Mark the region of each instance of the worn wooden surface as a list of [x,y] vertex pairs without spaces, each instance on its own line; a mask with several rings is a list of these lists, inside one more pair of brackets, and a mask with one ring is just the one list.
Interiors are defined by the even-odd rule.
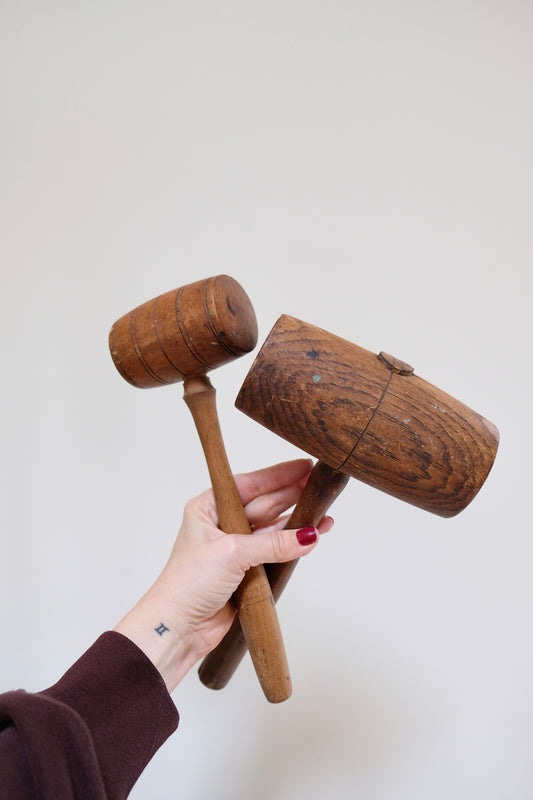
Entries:
[[278,320],[260,351],[239,393],[236,404],[239,409],[271,430],[330,466],[420,508],[445,517],[454,516],[468,505],[484,483],[495,457],[498,444],[498,431],[493,424],[462,403],[416,375],[408,364],[385,354],[377,355],[315,326],[285,315]]
[[127,381],[140,388],[148,388],[181,381],[188,376],[203,374],[253,350],[257,342],[257,322],[252,303],[239,283],[227,275],[221,275],[189,284],[156,297],[124,315],[112,326],[109,337],[111,355],[118,370]]

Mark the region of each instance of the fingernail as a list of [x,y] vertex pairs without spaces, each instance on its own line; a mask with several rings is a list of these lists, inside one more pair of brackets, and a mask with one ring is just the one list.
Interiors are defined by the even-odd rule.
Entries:
[[312,544],[317,540],[318,536],[316,528],[312,527],[308,527],[297,530],[296,535],[299,544],[303,546]]

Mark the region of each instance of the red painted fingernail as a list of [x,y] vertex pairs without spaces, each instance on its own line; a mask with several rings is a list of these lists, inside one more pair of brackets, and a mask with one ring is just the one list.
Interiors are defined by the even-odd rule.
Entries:
[[312,527],[308,527],[297,530],[296,535],[299,544],[303,546],[312,544],[317,540],[318,536],[316,528]]

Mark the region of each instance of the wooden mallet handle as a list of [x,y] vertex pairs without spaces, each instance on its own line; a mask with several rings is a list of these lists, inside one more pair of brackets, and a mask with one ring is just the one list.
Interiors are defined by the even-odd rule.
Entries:
[[[244,653],[248,647],[259,680],[266,698],[273,703],[282,702],[290,697],[292,688],[288,664],[278,618],[269,582],[263,565],[248,569],[234,597],[238,613],[238,628]],[[242,505],[230,467],[221,433],[216,407],[215,390],[207,376],[194,377],[184,380],[184,398],[193,416],[204,452],[215,498],[220,529],[227,533],[251,534],[251,530]]]

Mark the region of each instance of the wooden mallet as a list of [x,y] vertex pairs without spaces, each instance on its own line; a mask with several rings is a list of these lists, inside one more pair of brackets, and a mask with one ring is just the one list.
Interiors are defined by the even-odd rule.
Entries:
[[[492,466],[498,447],[499,433],[493,424],[459,401],[417,376],[408,364],[382,352],[377,355],[328,332],[285,314],[277,321],[258,354],[235,401],[237,408],[299,448],[318,459],[300,499],[287,523],[288,528],[317,524],[351,476],[422,509],[444,517],[453,517],[469,504],[482,486]],[[245,644],[238,627],[234,625],[219,645],[202,662],[199,672],[201,681],[214,690],[225,686],[245,652]],[[274,597],[278,599],[296,563],[265,565]]]
[[[221,275],[184,286],[156,297],[123,316],[113,325],[109,337],[111,355],[119,372],[132,385],[143,388],[160,386],[184,381],[184,399],[192,414],[204,452],[215,498],[220,527],[224,532],[247,534],[251,532],[230,467],[221,432],[216,406],[215,390],[205,373],[253,350],[257,341],[257,321],[251,302],[242,287],[232,277]],[[266,698],[273,703],[282,702],[291,695],[292,690],[288,664],[274,602],[264,567],[250,568],[234,597],[240,623],[258,677]]]

